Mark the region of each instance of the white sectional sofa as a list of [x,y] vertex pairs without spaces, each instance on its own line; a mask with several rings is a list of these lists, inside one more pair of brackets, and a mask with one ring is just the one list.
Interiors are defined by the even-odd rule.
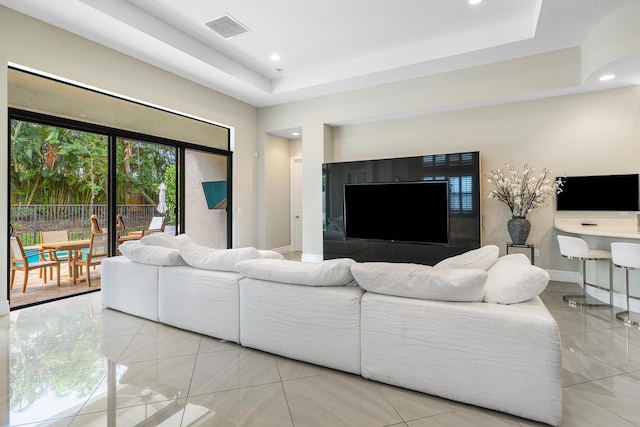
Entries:
[[159,321],[158,306],[159,272],[163,268],[159,265],[155,265],[135,262],[123,256],[104,259],[101,268],[101,298],[103,306],[155,321]]
[[240,343],[244,346],[251,347],[290,358],[356,374],[361,374],[360,331],[360,301],[363,291],[356,286],[311,287],[245,278],[240,282],[240,320],[241,324]]
[[554,425],[560,424],[562,411],[560,351],[557,326],[538,297],[523,303],[512,305],[489,304],[481,302],[460,303],[440,302],[388,296],[367,292],[362,299],[362,328],[361,332],[362,376],[369,379],[508,413]]
[[562,390],[560,340],[557,324],[537,295],[547,286],[548,274],[531,265],[523,254],[498,258],[498,247],[486,247],[446,260],[434,267],[409,264],[359,263],[349,259],[330,260],[317,263],[303,263],[283,260],[279,254],[249,248],[222,250],[201,247],[186,239],[164,242],[165,236],[120,248],[125,255],[104,260],[102,266],[102,303],[107,307],[286,357],[360,375],[369,379],[499,411],[557,426],[562,419]]
[[161,269],[158,286],[158,315],[161,322],[169,325],[203,334],[238,343],[240,335],[239,286],[242,276],[235,272],[202,270],[188,266],[174,266]]

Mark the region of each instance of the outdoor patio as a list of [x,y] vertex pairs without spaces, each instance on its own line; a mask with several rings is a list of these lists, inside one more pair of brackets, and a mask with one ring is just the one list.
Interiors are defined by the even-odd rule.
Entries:
[[26,292],[22,294],[22,283],[24,276],[23,271],[16,271],[14,286],[9,295],[11,309],[35,303],[72,295],[78,294],[89,291],[100,289],[101,284],[100,275],[100,266],[90,270],[92,287],[88,287],[84,274],[81,277],[82,280],[73,285],[69,276],[68,263],[62,263],[61,268],[61,280],[59,288],[57,285],[55,272],[52,280],[48,279],[46,285],[41,277],[38,270],[34,270],[30,272]]
[[[94,213],[104,230],[108,229],[107,218],[107,206],[103,204],[87,205],[33,205],[27,206],[11,206],[11,221],[15,234],[19,237],[27,256],[33,263],[38,257],[38,245],[43,243],[43,232],[66,232],[65,238],[53,241],[72,242],[89,239],[92,233],[90,218]],[[16,271],[14,285],[9,294],[10,309],[67,296],[74,295],[93,290],[100,289],[100,267],[91,270],[91,285],[90,289],[85,280],[72,284],[69,277],[68,262],[61,262],[61,285],[57,286],[55,278],[47,280],[46,285],[37,270],[30,271],[26,292],[22,294],[22,286],[24,275],[23,271]],[[118,212],[125,218],[126,224],[125,235],[132,232],[147,230],[157,211],[155,205],[117,205]],[[66,251],[60,251],[64,256]]]

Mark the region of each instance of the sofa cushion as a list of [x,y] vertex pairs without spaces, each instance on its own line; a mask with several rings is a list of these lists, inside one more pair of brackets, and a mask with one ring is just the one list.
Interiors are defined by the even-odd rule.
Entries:
[[416,264],[375,262],[359,263],[352,266],[351,271],[358,284],[367,291],[389,295],[441,301],[482,301],[484,293],[484,288],[487,277],[487,272],[481,269],[446,269]]
[[480,269],[488,270],[498,258],[499,254],[499,248],[494,245],[487,245],[480,248],[466,252],[456,256],[444,259],[435,265],[436,268],[457,268]]
[[164,266],[183,265],[184,262],[180,255],[178,250],[161,246],[150,246],[138,243],[139,242],[127,242],[119,245],[119,251],[127,258],[138,263]]
[[549,281],[549,274],[541,268],[531,265],[529,259],[523,254],[511,254],[499,258],[493,266],[488,270],[488,277],[485,289],[484,301],[488,303],[507,304],[513,304],[526,301],[539,295],[546,287]]
[[174,249],[177,249],[179,240],[174,236],[170,234],[158,232],[144,236],[140,239],[140,243],[144,245],[151,246],[161,246]]
[[341,258],[316,262],[302,262],[287,260],[265,259],[257,259],[238,262],[236,266],[238,272],[247,277],[263,280],[284,283],[311,286],[339,286],[351,284],[354,279],[351,273],[351,266],[356,262],[348,258]]
[[231,249],[217,249],[204,246],[193,242],[189,240],[180,240],[178,246],[179,253],[187,264],[201,269],[223,271],[236,271],[235,266],[239,261],[260,258],[260,253],[256,248],[250,247]]
[[509,254],[498,258],[497,263],[498,261],[502,264],[514,264],[527,265],[531,265],[530,259],[523,253],[517,253],[515,254]]

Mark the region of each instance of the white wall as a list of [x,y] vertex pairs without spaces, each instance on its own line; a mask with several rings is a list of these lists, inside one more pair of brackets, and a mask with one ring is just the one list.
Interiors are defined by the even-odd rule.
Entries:
[[[375,158],[400,157],[479,150],[481,158],[481,173],[484,177],[491,169],[501,168],[507,163],[520,169],[526,163],[540,170],[547,168],[557,175],[575,175],[633,173],[640,172],[640,87],[629,88],[549,98],[539,100],[365,124],[335,127],[333,131],[334,143],[332,161],[348,161]],[[533,224],[529,240],[541,251],[536,263],[546,269],[575,269],[575,265],[569,264],[560,257],[553,229],[554,208],[552,200],[550,205],[537,209],[529,218]],[[481,183],[482,218],[483,222],[482,244],[496,244],[505,252],[505,243],[510,240],[505,226],[510,214],[506,205],[486,197],[491,187],[483,179]]]
[[15,69],[10,69],[8,75],[9,86],[8,93],[10,107],[36,112],[79,121],[181,141],[228,150],[229,128],[220,126],[126,100]]
[[[579,85],[581,68],[579,47],[548,53],[436,75],[398,82],[282,105],[259,109],[259,136],[274,130],[302,126],[303,180],[303,259],[322,259],[322,224],[321,163],[336,159],[359,159],[387,157],[390,150],[401,156],[412,150],[403,143],[401,135],[393,135],[384,141],[362,144],[351,152],[349,147],[340,147],[330,143],[336,138],[332,130],[358,123],[369,128],[361,128],[375,139],[378,126],[384,126],[385,119],[396,117],[425,117],[455,109],[469,112],[476,105],[503,104],[532,92],[543,92],[547,95]],[[463,123],[452,119],[450,132],[464,135],[467,131]],[[258,212],[262,219],[273,208],[259,200]],[[270,178],[259,165],[260,184],[266,186]],[[500,123],[501,117],[486,117],[496,123],[485,123],[486,129],[491,129]],[[268,149],[264,135],[259,140],[261,150]],[[418,154],[434,153],[426,145]],[[399,127],[400,132],[409,131]],[[447,152],[456,151],[448,147]]]
[[[468,151],[480,151],[482,176],[492,169],[504,167],[505,163],[521,168],[526,163],[538,169],[548,168],[556,175],[626,174],[640,172],[640,86],[626,88],[563,96],[434,114],[426,114],[405,118],[335,126],[331,130],[332,147],[324,150],[324,156],[303,157],[305,179],[309,172],[308,163],[336,162]],[[539,254],[535,264],[551,271],[574,272],[579,269],[577,262],[560,257],[553,222],[555,212],[552,200],[548,206],[539,208],[530,215],[532,230],[529,241],[535,244]],[[510,240],[505,226],[510,214],[507,207],[501,203],[487,198],[490,187],[483,179],[481,183],[482,244],[497,244],[505,254],[505,243]],[[608,265],[604,263],[588,265],[589,281],[608,286]],[[624,290],[624,274],[614,268],[614,286],[619,306]],[[305,244],[304,250],[322,248],[321,235],[304,233]],[[593,248],[608,249],[611,242],[621,239],[584,237]],[[322,199],[318,176],[304,193],[305,198]],[[631,294],[640,294],[640,275],[631,273]],[[302,145],[322,142],[310,142],[304,128]],[[314,238],[319,239],[316,246],[307,241]],[[311,117],[323,117],[317,110]],[[311,252],[310,260],[319,252]],[[281,106],[287,110],[292,106]]]
[[[538,169],[547,168],[559,175],[576,175],[610,173],[634,173],[640,171],[640,88],[632,87],[571,95],[547,97],[538,100],[506,103],[457,111],[415,114],[407,118],[385,120],[381,117],[405,114],[396,98],[417,97],[415,88],[408,81],[392,85],[398,90],[396,94],[377,88],[291,104],[260,109],[260,130],[276,127],[286,128],[304,122],[302,138],[305,187],[303,205],[305,224],[309,213],[315,215],[321,208],[320,163],[332,161],[345,161],[467,151],[481,151],[481,174],[486,174],[490,169],[503,167],[507,163],[520,167],[527,163]],[[540,252],[537,264],[548,269],[575,270],[576,266],[560,258],[553,229],[553,206],[547,206],[533,212],[530,218],[533,224],[531,238]],[[483,244],[498,244],[503,252],[508,236],[505,225],[509,215],[507,208],[499,203],[485,198],[489,190],[482,184]],[[304,250],[310,258],[322,255],[320,220],[316,226],[304,232]],[[325,143],[326,130],[321,128],[323,123],[333,123],[330,149],[318,148]],[[360,115],[372,109],[371,104],[377,107],[376,116],[365,120]],[[579,62],[579,56],[567,55],[563,60]],[[577,63],[573,70],[579,75],[580,69]],[[540,58],[543,67],[549,58]],[[271,207],[267,204],[263,207],[267,213]],[[510,70],[515,64],[508,64]]]
[[[62,30],[0,6],[0,101],[0,105],[7,105],[7,64],[17,64],[117,94],[121,94],[151,104],[160,106],[231,127],[234,156],[233,172],[234,188],[242,190],[234,193],[234,206],[249,214],[234,216],[235,236],[245,246],[257,246],[256,190],[258,181],[257,170],[253,154],[257,151],[257,109],[244,103],[181,78]],[[0,114],[0,176],[8,177],[8,150],[6,114]],[[8,224],[7,212],[8,187],[0,184],[0,224]],[[8,310],[7,297],[7,274],[0,277],[0,315]],[[0,244],[0,259],[7,260],[7,247]],[[0,229],[0,238],[7,242],[7,229],[3,225]]]
[[295,140],[290,140],[290,152],[291,158],[301,158],[302,156],[302,139],[293,139]]

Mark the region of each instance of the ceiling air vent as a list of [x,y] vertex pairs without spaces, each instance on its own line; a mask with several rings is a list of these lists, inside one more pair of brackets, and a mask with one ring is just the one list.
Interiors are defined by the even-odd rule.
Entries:
[[249,31],[249,29],[240,23],[232,17],[227,14],[206,23],[205,25],[226,39],[228,39],[238,35]]

